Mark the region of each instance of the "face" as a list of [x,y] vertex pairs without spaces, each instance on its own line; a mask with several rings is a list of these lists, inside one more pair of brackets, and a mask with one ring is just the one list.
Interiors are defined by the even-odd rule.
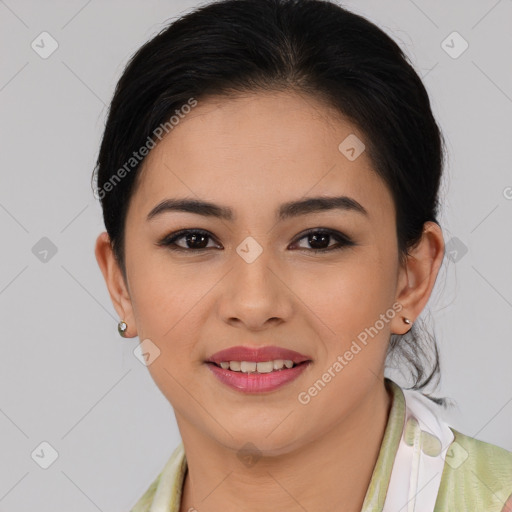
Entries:
[[[236,449],[250,440],[261,450],[277,454],[302,446],[323,435],[349,416],[382,375],[389,337],[400,316],[395,306],[400,275],[397,247],[395,210],[391,194],[373,169],[366,150],[357,157],[338,148],[347,137],[356,135],[364,144],[365,137],[357,128],[311,97],[282,92],[252,94],[235,99],[213,98],[200,102],[147,156],[126,219],[125,258],[130,305],[124,316],[131,318],[139,337],[157,356],[148,366],[151,376],[173,407],[180,427]],[[259,384],[249,389],[251,374],[222,380],[206,361],[217,352],[237,345],[253,348],[272,346],[295,351],[310,362],[280,372],[296,372],[279,385],[278,371],[258,376]],[[159,206],[168,199],[204,201],[216,206],[193,212]],[[350,199],[320,203],[305,200],[343,197]],[[241,354],[236,360],[250,360]]]

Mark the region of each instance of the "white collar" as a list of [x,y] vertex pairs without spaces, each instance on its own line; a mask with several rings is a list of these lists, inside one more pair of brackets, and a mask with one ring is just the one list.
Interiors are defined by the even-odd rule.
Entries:
[[398,449],[395,457],[385,502],[382,512],[433,512],[434,510],[443,472],[447,450],[454,439],[454,434],[448,425],[440,416],[439,409],[437,405],[417,391],[402,389],[405,399],[405,409],[404,426]]

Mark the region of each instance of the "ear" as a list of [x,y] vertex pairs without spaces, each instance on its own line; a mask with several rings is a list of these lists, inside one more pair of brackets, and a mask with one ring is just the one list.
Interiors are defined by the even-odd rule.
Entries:
[[396,301],[402,304],[403,308],[394,318],[391,323],[391,332],[397,334],[404,334],[410,330],[411,325],[404,323],[403,317],[408,318],[412,324],[422,311],[429,299],[444,257],[445,245],[441,228],[437,223],[430,221],[425,223],[421,240],[412,248],[405,264],[401,267],[399,274]]
[[105,280],[113,305],[121,320],[125,321],[127,325],[127,329],[125,333],[125,337],[134,337],[137,335],[135,327],[135,320],[131,301],[127,284],[125,281],[122,271],[114,254],[111,242],[107,232],[103,232],[98,236],[95,246],[95,256]]

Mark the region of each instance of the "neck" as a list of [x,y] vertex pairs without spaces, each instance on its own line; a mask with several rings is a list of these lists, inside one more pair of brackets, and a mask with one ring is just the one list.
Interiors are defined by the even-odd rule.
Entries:
[[180,511],[227,512],[243,510],[254,511],[277,509],[281,512],[296,511],[300,508],[310,511],[314,510],[356,512],[361,510],[364,500],[380,450],[388,419],[392,400],[391,392],[386,389],[383,380],[377,380],[375,385],[347,418],[323,435],[298,449],[279,456],[261,456],[254,465],[242,465],[235,451],[228,449],[198,431],[181,417],[176,415],[186,454],[188,468],[183,488]]

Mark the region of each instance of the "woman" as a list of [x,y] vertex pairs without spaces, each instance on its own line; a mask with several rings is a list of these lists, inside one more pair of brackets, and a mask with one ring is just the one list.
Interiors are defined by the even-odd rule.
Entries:
[[[171,24],[136,53],[120,79],[112,101],[97,163],[97,195],[101,199],[107,232],[97,237],[96,256],[120,320],[119,334],[141,339],[140,352],[157,386],[173,406],[182,441],[132,512],[264,510],[397,511],[512,511],[512,453],[458,432],[444,422],[435,403],[445,403],[419,392],[440,375],[437,348],[421,341],[414,324],[430,297],[444,254],[444,240],[437,218],[444,146],[423,84],[397,45],[379,27],[331,2],[316,0],[224,0],[199,8]],[[397,355],[412,365],[413,387],[404,389],[384,375],[387,357]]]

